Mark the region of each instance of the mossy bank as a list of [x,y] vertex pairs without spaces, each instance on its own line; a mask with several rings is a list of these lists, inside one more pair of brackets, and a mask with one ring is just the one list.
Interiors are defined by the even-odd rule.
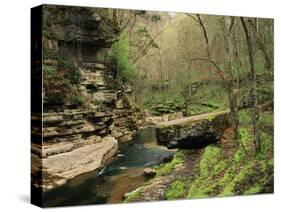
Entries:
[[233,141],[229,139],[232,135],[231,127],[226,130],[221,140],[216,144],[209,145],[203,149],[195,150],[179,150],[175,153],[174,158],[171,162],[155,167],[157,171],[157,175],[145,184],[145,185],[129,194],[124,202],[136,202],[146,200],[153,200],[152,195],[156,193],[161,193],[156,200],[163,200],[186,199],[243,195],[269,193],[273,193],[273,136],[268,132],[263,132],[261,137],[262,149],[260,153],[256,154],[254,150],[254,145],[252,141],[252,129],[243,127],[243,123],[239,130],[239,141]]

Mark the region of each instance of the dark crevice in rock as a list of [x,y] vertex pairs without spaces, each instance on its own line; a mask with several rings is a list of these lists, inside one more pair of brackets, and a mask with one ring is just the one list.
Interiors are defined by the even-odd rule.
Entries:
[[158,144],[163,145],[169,148],[195,149],[205,148],[204,147],[219,140],[223,134],[224,130],[230,126],[229,115],[229,111],[220,111],[222,112],[217,112],[206,114],[189,117],[180,118],[174,120],[161,122],[156,125],[156,135]]
[[209,145],[217,142],[218,140],[216,136],[214,134],[210,133],[206,133],[201,136],[195,137],[188,137],[184,139],[182,139],[178,141],[170,141],[172,142],[168,143],[167,148],[174,149],[172,148],[189,149],[200,149],[204,148]]

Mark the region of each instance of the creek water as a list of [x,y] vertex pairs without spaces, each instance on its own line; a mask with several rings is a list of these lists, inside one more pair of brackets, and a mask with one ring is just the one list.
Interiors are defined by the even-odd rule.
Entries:
[[87,173],[75,178],[66,184],[58,188],[43,194],[44,206],[51,207],[55,206],[76,205],[111,203],[118,203],[122,202],[123,195],[128,192],[132,191],[143,184],[147,180],[143,175],[143,169],[146,167],[150,167],[161,163],[165,157],[171,156],[174,152],[174,150],[168,150],[167,148],[157,145],[155,134],[155,128],[149,127],[139,131],[135,137],[125,146],[121,146],[120,150],[116,156],[116,160],[102,170],[97,175],[97,172]]

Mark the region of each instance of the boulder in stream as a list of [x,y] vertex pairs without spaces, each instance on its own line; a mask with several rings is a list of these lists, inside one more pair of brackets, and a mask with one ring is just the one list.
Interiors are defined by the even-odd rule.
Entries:
[[156,170],[155,170],[151,168],[145,168],[143,172],[143,175],[146,177],[154,177],[156,174],[157,173]]

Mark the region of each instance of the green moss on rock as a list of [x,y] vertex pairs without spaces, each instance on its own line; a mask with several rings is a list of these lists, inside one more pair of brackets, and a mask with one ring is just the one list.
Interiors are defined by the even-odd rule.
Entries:
[[170,185],[168,189],[165,193],[165,196],[167,200],[171,200],[180,199],[184,198],[186,195],[186,188],[185,183],[179,180],[174,181],[171,185]]
[[136,200],[137,200],[137,197],[138,199],[140,193],[143,192],[144,188],[145,187],[139,187],[139,188],[128,194],[127,198],[122,202],[127,203],[132,202]]
[[202,198],[204,197],[213,196],[212,194],[215,189],[216,185],[212,182],[212,178],[216,175],[225,170],[228,165],[225,161],[221,159],[223,150],[218,146],[214,145],[209,145],[211,146],[206,147],[204,153],[200,162],[200,174],[194,182],[189,190],[187,198]]
[[156,176],[164,176],[170,174],[172,172],[176,165],[178,165],[184,162],[184,153],[183,151],[179,151],[175,153],[174,156],[173,160],[171,162],[161,165],[157,167],[156,168],[157,172]]
[[[226,147],[210,146],[206,147],[200,163],[200,174],[192,184],[191,188],[188,192],[187,198],[201,198],[213,196],[229,196],[246,194],[256,194],[266,192],[272,192],[273,180],[273,166],[272,153],[273,150],[271,137],[266,134],[262,134],[261,138],[262,148],[261,154],[257,155],[254,154],[254,147],[249,130],[245,128],[241,128],[239,131],[239,139],[240,145],[238,145],[233,154],[230,154],[231,151]],[[246,154],[244,146],[247,152]]]

